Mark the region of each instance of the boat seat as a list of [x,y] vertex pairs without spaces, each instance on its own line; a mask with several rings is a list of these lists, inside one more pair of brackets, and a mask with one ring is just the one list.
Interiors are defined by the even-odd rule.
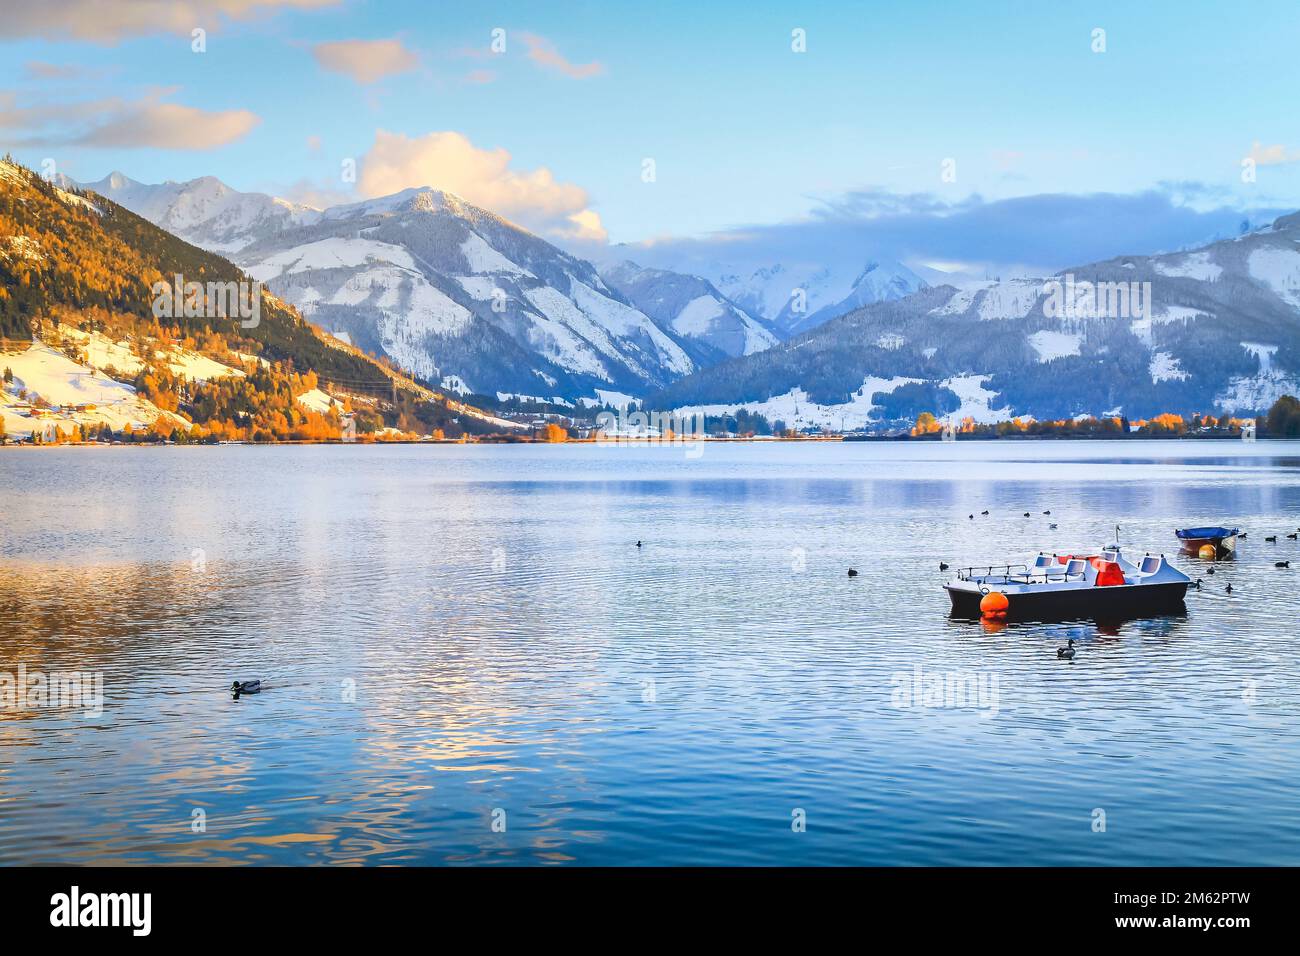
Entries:
[[1163,556],[1158,555],[1156,556],[1148,555],[1143,558],[1140,570],[1142,574],[1146,575],[1155,573],[1159,570],[1164,562]]
[[1099,559],[1097,563],[1097,573],[1095,585],[1101,587],[1122,585],[1126,583],[1122,569],[1118,563]]
[[1087,564],[1083,559],[1073,558],[1068,560],[1065,567],[1065,573],[1067,577],[1083,576]]

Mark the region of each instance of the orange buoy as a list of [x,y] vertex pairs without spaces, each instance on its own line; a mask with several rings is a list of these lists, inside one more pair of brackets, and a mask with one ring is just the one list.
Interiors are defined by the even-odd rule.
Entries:
[[997,618],[1005,616],[1009,605],[1009,600],[1003,592],[991,591],[982,597],[980,604],[981,614],[986,617]]
[[1216,558],[1217,554],[1215,545],[1206,543],[1199,548],[1198,554],[1200,558],[1210,560]]

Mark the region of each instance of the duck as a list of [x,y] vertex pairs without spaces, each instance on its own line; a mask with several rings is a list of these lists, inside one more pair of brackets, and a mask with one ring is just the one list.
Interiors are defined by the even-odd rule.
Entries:
[[1202,586],[1202,580],[1198,578],[1193,585],[1196,590],[1201,590]]
[[1055,530],[1059,527],[1057,523],[1049,523],[1049,530]]
[[639,539],[636,543],[636,548],[640,548],[642,547],[642,543]]
[[1216,572],[1215,568],[1211,567],[1206,570],[1206,574],[1211,575],[1215,574]]
[[939,564],[939,571],[945,571],[949,569],[949,565],[941,561]]
[[858,576],[858,570],[851,568],[847,572],[847,577],[854,577]]
[[1230,582],[1225,588],[1225,592],[1230,594],[1233,592],[1233,588]]
[[1068,640],[1068,646],[1057,648],[1057,655],[1058,659],[1063,659],[1072,660],[1076,653],[1075,646],[1075,639],[1072,638]]
[[989,510],[985,510],[980,513],[985,516],[986,516],[990,514]]
[[1273,536],[1266,536],[1264,540],[1268,542],[1272,543],[1277,541],[1277,536],[1275,535]]
[[1026,517],[1030,517],[1030,513],[1029,512],[1025,512],[1024,515]]
[[246,681],[242,682],[237,680],[232,683],[231,691],[237,696],[241,694],[251,694],[260,692],[261,688],[261,680]]
[[1043,510],[1043,515],[1051,515],[1051,511],[1049,510],[1045,510],[1044,512]]
[[1287,561],[1281,561],[1275,563],[1275,568],[1289,568],[1291,562]]
[[973,513],[968,516],[970,520],[973,520],[974,519],[974,515]]
[[1297,540],[1298,536],[1298,533],[1292,533],[1285,536],[1291,540]]

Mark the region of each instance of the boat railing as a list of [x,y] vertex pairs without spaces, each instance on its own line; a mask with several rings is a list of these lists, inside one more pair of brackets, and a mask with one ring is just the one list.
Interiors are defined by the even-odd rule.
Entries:
[[1086,580],[1086,572],[1078,572],[1070,573],[1065,566],[1058,566],[1051,569],[1032,570],[1025,564],[1010,564],[1001,566],[974,566],[957,569],[957,579],[967,581],[976,581],[983,584],[1017,584],[1054,583]]
[[974,566],[957,569],[957,576],[959,580],[992,580],[998,578],[1008,579],[1014,574],[1029,574],[1028,565],[1022,563],[999,566]]

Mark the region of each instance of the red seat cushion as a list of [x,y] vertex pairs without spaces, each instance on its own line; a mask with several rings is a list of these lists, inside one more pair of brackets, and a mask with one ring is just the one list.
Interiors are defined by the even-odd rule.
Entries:
[[1108,586],[1123,585],[1125,582],[1123,573],[1118,563],[1095,559],[1094,564],[1098,571],[1096,582],[1096,586]]

